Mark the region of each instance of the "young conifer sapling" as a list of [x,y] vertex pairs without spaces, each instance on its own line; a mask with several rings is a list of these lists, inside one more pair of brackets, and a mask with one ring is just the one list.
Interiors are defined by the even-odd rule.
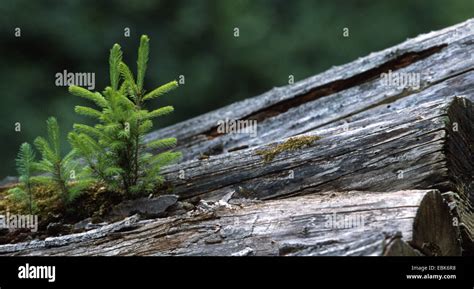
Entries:
[[[71,94],[87,99],[95,103],[96,108],[80,106],[76,106],[75,110],[78,114],[90,117],[96,121],[95,125],[75,124],[73,132],[69,133],[68,138],[72,146],[85,161],[87,165],[86,169],[92,177],[106,184],[109,189],[122,192],[126,195],[154,190],[163,180],[159,173],[162,167],[178,159],[182,154],[168,150],[176,145],[176,138],[165,138],[145,143],[144,137],[153,127],[153,119],[167,114],[173,111],[173,106],[167,106],[149,111],[146,107],[146,103],[178,87],[178,83],[173,81],[147,92],[144,87],[145,74],[147,67],[149,51],[149,37],[142,35],[138,52],[136,80],[130,69],[122,60],[122,53],[121,48],[117,43],[111,48],[109,60],[110,86],[106,87],[102,93],[90,91],[84,88],[72,85],[69,89]],[[157,154],[152,154],[151,151],[161,151]]]
[[32,177],[35,167],[35,154],[30,144],[25,142],[21,145],[16,159],[16,163],[17,171],[19,176],[20,186],[10,189],[9,192],[17,201],[28,204],[28,209],[30,214],[33,214],[35,205],[32,195],[32,190],[33,182]]
[[35,146],[41,154],[42,159],[36,164],[36,168],[41,174],[35,177],[35,181],[47,185],[51,185],[59,192],[61,201],[65,205],[75,198],[81,191],[82,189],[90,184],[90,178],[77,177],[80,163],[75,158],[75,150],[72,150],[63,157],[61,153],[59,125],[55,117],[50,117],[47,121],[47,138],[41,137],[37,137],[34,142]]

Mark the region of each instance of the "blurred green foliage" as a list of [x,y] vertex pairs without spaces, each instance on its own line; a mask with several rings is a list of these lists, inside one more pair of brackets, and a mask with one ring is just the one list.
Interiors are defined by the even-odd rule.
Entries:
[[[207,0],[194,1],[174,0],[106,1],[86,0],[48,1],[2,0],[0,4],[0,91],[2,92],[0,134],[1,161],[0,176],[14,174],[14,159],[19,145],[44,133],[44,120],[51,115],[56,116],[66,131],[79,117],[72,112],[78,101],[67,93],[67,88],[55,86],[55,74],[65,69],[71,72],[96,72],[96,88],[105,87],[108,82],[107,56],[112,43],[121,42],[125,60],[131,63],[136,61],[136,44],[141,33],[151,37],[152,56],[146,83],[163,83],[185,75],[185,85],[164,98],[156,100],[160,106],[172,104],[175,108],[175,113],[156,125],[160,127],[195,116],[238,100],[259,94],[276,86],[286,85],[290,74],[298,80],[398,43],[416,35],[449,26],[473,17],[474,0],[436,0],[424,1],[408,0],[388,1],[342,0],[323,1],[301,0],[292,1],[276,0]],[[349,27],[350,37],[342,37],[343,27]],[[21,122],[21,132],[14,132],[14,122]],[[21,38],[14,38],[15,27],[21,28]],[[124,37],[125,27],[131,28],[131,37]],[[234,27],[239,27],[240,37],[234,37]]]

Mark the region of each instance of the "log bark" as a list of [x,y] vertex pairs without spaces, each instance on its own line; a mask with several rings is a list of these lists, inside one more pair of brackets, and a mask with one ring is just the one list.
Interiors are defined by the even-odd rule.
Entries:
[[459,115],[448,114],[448,110],[453,111],[462,110],[459,106],[466,104],[471,110],[470,103],[463,100],[457,100],[450,106],[442,102],[436,102],[420,108],[410,108],[394,113],[389,113],[368,118],[353,124],[355,129],[347,130],[341,126],[330,130],[317,130],[306,135],[320,138],[305,146],[282,152],[269,161],[264,158],[262,154],[299,138],[295,137],[232,153],[210,157],[204,160],[195,160],[168,167],[162,171],[173,186],[174,192],[184,199],[199,196],[205,199],[217,200],[232,192],[237,197],[267,199],[302,194],[306,191],[351,190],[390,190],[437,186],[449,187],[447,180],[446,154],[443,149],[448,139],[447,129],[450,125],[450,118],[456,119]]
[[[183,161],[197,158],[201,155],[215,155],[243,148],[255,146],[321,128],[347,123],[351,127],[351,121],[387,111],[413,106],[435,99],[443,99],[449,101],[453,96],[464,95],[473,101],[474,59],[471,52],[474,41],[474,19],[436,32],[421,35],[398,45],[356,60],[348,64],[332,68],[322,73],[288,86],[275,88],[261,95],[235,103],[214,111],[157,131],[148,136],[148,140],[173,136],[178,138],[178,149],[184,153]],[[238,120],[258,120],[258,137],[245,134],[218,134],[216,130],[217,122],[225,119]],[[390,72],[417,73],[421,75],[420,87],[416,89],[397,87],[388,87],[381,84],[380,74]]]
[[472,205],[472,186],[473,156],[472,152],[474,115],[472,104],[465,98],[454,98],[453,102],[447,104],[442,100],[426,103],[420,107],[410,108],[369,117],[353,123],[353,129],[346,131],[344,126],[315,130],[310,134],[321,137],[312,144],[292,151],[283,152],[270,161],[266,161],[258,152],[268,151],[288,141],[284,140],[279,142],[217,156],[204,160],[194,160],[164,169],[165,176],[174,187],[174,193],[186,199],[198,196],[203,199],[212,200],[239,198],[255,198],[264,200],[331,191],[357,190],[368,191],[391,191],[395,190],[436,188],[444,192],[452,190],[457,193],[452,197],[462,227],[465,250],[471,250],[474,229]]
[[[9,250],[5,250],[5,246],[0,246],[0,253],[11,255],[152,255],[218,255],[237,256],[268,255],[272,256],[327,255],[349,256],[356,255],[460,255],[461,251],[459,229],[451,223],[453,216],[446,202],[437,190],[413,191],[379,192],[330,192],[263,202],[259,201],[241,205],[232,205],[223,202],[207,205],[185,215],[153,220],[145,224],[136,223],[134,228],[125,231],[109,230],[107,235],[98,237],[92,234],[89,238],[61,237],[52,238],[42,246],[10,245]],[[13,251],[13,246],[18,247],[17,251]]]

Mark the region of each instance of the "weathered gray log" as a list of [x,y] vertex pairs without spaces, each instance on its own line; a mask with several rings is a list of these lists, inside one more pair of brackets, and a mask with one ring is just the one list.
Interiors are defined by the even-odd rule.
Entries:
[[[363,192],[330,192],[264,202],[256,202],[244,205],[230,205],[221,201],[217,203],[180,216],[157,219],[137,228],[123,232],[112,232],[99,239],[90,239],[79,242],[70,238],[63,242],[56,240],[55,246],[30,248],[23,246],[18,252],[8,251],[9,255],[226,255],[240,256],[259,255],[449,255],[461,255],[459,229],[452,225],[452,217],[449,206],[437,190],[426,191],[401,191],[385,193]],[[1,253],[4,246],[0,246]]]
[[[234,193],[236,197],[248,197],[265,199],[305,193],[306,189],[313,191],[342,190],[381,190],[400,189],[400,186],[412,188],[430,187],[442,184],[448,180],[434,176],[442,174],[446,159],[443,147],[447,139],[446,129],[449,125],[448,105],[438,101],[419,108],[410,108],[394,113],[388,113],[367,118],[354,124],[354,129],[346,130],[343,126],[328,130],[315,130],[308,135],[321,138],[308,145],[295,150],[284,151],[277,155],[270,161],[265,160],[261,154],[298,137],[286,139],[272,143],[223,155],[213,156],[204,160],[195,160],[164,168],[163,173],[173,186],[174,192],[184,198],[199,196],[210,200],[213,196],[217,200],[230,193]],[[459,106],[466,104],[471,110],[470,103],[458,99],[451,105],[453,110],[463,110]],[[454,121],[459,115],[451,115]],[[399,171],[405,171],[402,177]]]
[[[174,136],[178,137],[178,147],[184,154],[184,160],[194,159],[201,154],[214,155],[238,149],[257,145],[306,132],[314,129],[333,125],[342,121],[350,123],[352,118],[359,119],[369,114],[375,114],[385,110],[412,106],[436,98],[442,98],[448,100],[457,94],[463,94],[472,100],[474,96],[472,87],[474,62],[472,54],[474,39],[474,19],[461,24],[414,38],[391,48],[370,55],[345,65],[333,68],[325,72],[288,86],[274,89],[259,96],[239,102],[189,120],[157,131],[148,136],[149,140],[163,137]],[[216,134],[217,122],[225,119],[238,120],[249,119],[258,120],[258,135],[240,134]],[[381,84],[380,74],[388,71],[421,74],[420,88],[414,89],[399,87],[388,87]],[[397,102],[397,107],[390,104]],[[411,94],[415,97],[407,99]]]
[[472,203],[472,175],[474,160],[471,143],[474,143],[474,112],[470,101],[463,98],[455,98],[452,102],[447,104],[442,100],[427,102],[418,107],[403,109],[399,111],[376,115],[354,122],[351,130],[346,130],[345,126],[313,131],[312,134],[322,138],[312,144],[293,151],[282,152],[271,161],[265,161],[259,152],[272,149],[278,144],[284,144],[288,140],[217,156],[204,160],[194,160],[166,168],[163,172],[174,188],[174,193],[184,198],[199,196],[205,199],[217,200],[222,198],[239,197],[268,199],[335,190],[358,190],[383,191],[436,188],[445,191],[452,190],[458,193],[457,199],[459,216],[463,227],[464,242],[469,251],[472,245],[474,226]]

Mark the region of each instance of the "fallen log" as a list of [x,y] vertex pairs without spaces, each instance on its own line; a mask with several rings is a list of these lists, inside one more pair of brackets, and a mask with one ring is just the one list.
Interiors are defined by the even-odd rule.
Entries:
[[[472,19],[458,25],[416,37],[393,47],[370,55],[345,65],[336,67],[317,75],[288,86],[276,88],[259,96],[235,103],[217,110],[154,132],[148,136],[148,140],[173,136],[178,137],[178,149],[184,153],[184,161],[197,158],[202,155],[214,155],[262,144],[307,132],[319,128],[345,123],[350,126],[352,119],[359,119],[371,114],[377,114],[387,110],[395,110],[442,98],[448,101],[454,96],[462,94],[473,101],[474,96],[472,87],[474,60],[471,52],[474,41],[474,21]],[[219,134],[216,129],[218,122],[226,119],[235,120],[258,120],[258,134]],[[391,72],[408,74],[413,73],[420,75],[420,84],[416,87],[390,86],[384,85],[380,75]]]
[[374,192],[329,192],[263,202],[255,202],[243,205],[230,205],[221,201],[215,204],[206,206],[184,215],[153,220],[146,224],[123,232],[112,231],[101,239],[93,238],[79,242],[70,237],[68,241],[61,242],[59,237],[49,246],[30,248],[24,246],[16,252],[3,250],[4,246],[0,246],[0,252],[12,255],[155,255],[231,255],[235,256],[266,255],[294,256],[303,255],[336,255],[340,256],[363,255],[461,255],[459,229],[451,224],[453,216],[448,205],[437,189],[424,191],[399,191],[386,193]]
[[353,123],[353,129],[347,130],[343,127],[315,130],[310,134],[318,139],[294,150],[282,151],[269,161],[262,157],[261,152],[271,152],[276,148],[292,142],[293,138],[270,144],[217,156],[204,160],[194,160],[166,168],[163,172],[174,188],[174,193],[180,195],[182,199],[197,197],[213,200],[237,198],[247,198],[270,199],[336,190],[388,191],[410,189],[423,189],[436,188],[444,192],[449,190],[457,192],[456,200],[466,246],[471,249],[473,237],[474,223],[472,204],[473,197],[471,179],[474,161],[472,152],[474,115],[472,104],[464,98],[455,98],[449,105],[442,101],[428,102],[421,106],[369,117]]

